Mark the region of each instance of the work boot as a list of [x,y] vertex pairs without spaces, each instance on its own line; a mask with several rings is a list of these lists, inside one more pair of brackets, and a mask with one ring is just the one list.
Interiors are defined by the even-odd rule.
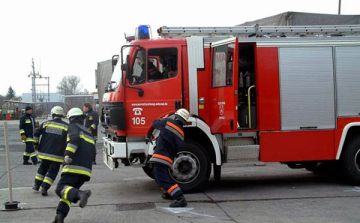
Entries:
[[35,185],[31,188],[35,191],[39,191],[40,185]]
[[[41,161],[37,161],[32,163],[34,164],[32,165],[36,165],[41,163]],[[31,165],[31,164],[30,163],[30,165]]]
[[47,196],[48,195],[47,191],[48,190],[42,187],[41,188],[40,193],[41,191],[42,196]]
[[63,215],[59,213],[56,215],[54,222],[53,220],[53,223],[64,223],[64,217],[65,219],[64,215]]
[[88,199],[91,195],[91,191],[90,190],[86,190],[84,191],[79,191],[76,198],[79,200],[80,200],[79,206],[82,208],[84,208],[87,204]]
[[181,207],[185,207],[187,206],[187,202],[184,196],[180,196],[182,197],[177,198],[174,202],[169,205],[169,206],[174,208]]
[[33,164],[27,161],[25,161],[24,160],[23,165],[31,165]]
[[174,200],[174,199],[171,195],[166,192],[165,191],[162,195],[162,198],[166,200]]

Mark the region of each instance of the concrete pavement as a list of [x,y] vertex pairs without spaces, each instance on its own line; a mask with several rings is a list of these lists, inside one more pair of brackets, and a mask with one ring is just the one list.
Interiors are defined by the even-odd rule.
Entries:
[[[322,222],[326,223],[339,222],[360,222],[359,210],[360,188],[350,186],[345,184],[339,179],[328,177],[320,177],[303,170],[291,170],[286,166],[275,163],[257,167],[253,166],[235,165],[223,166],[222,181],[210,181],[208,187],[199,193],[185,194],[189,202],[189,207],[177,209],[168,208],[168,202],[161,199],[161,193],[154,181],[146,176],[140,168],[123,168],[113,172],[108,169],[101,161],[101,153],[97,157],[98,165],[94,166],[92,180],[84,185],[82,189],[89,189],[93,192],[87,207],[82,209],[74,203],[66,222],[170,222],[297,222]],[[22,159],[23,147],[19,138],[17,123],[9,123],[10,135],[11,165],[15,200],[21,201],[22,211],[10,212],[0,211],[0,222],[52,222],[59,198],[54,193],[55,186],[51,188],[47,197],[42,197],[39,193],[31,191],[36,171],[38,166],[22,166]],[[6,177],[5,156],[2,138],[0,138],[0,202],[3,203],[8,200],[8,194]],[[99,154],[101,151],[101,142],[97,146]],[[0,122],[0,135],[3,135],[2,126]]]

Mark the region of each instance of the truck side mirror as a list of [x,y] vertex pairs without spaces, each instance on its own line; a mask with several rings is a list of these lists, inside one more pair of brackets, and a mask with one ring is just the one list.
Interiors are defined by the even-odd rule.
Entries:
[[118,61],[119,55],[113,55],[112,60],[112,73],[114,70],[115,66],[116,66]]

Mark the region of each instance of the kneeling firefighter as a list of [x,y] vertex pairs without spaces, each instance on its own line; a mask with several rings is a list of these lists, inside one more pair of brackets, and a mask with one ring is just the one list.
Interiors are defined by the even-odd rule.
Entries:
[[65,157],[64,159],[65,163],[61,173],[61,178],[57,186],[56,191],[57,195],[61,198],[57,208],[57,212],[54,223],[62,223],[69,212],[70,211],[71,203],[76,203],[80,200],[79,206],[84,209],[91,194],[90,190],[81,191],[80,188],[86,181],[89,181],[92,175],[92,162],[95,155],[95,141],[92,135],[83,125],[85,116],[80,108],[71,108],[67,115],[70,122],[68,132],[68,141],[65,153]]
[[[36,129],[34,136],[35,146],[38,147],[38,156],[42,161],[38,169],[37,173],[35,177],[35,185],[33,186],[33,190],[38,191],[41,185],[41,193],[44,197],[48,194],[47,191],[52,185],[60,169],[60,165],[64,162],[64,155],[66,144],[66,139],[68,132],[68,124],[62,120],[64,116],[63,108],[59,106],[55,106],[51,111],[51,113],[53,120],[46,121],[40,125],[40,127]],[[40,135],[42,137],[39,144],[39,139]]]
[[[175,199],[175,201],[169,205],[172,207],[183,207],[187,206],[187,202],[184,196],[182,191],[178,185],[169,174],[169,170],[172,166],[174,158],[177,153],[182,146],[183,145],[184,137],[183,125],[186,124],[189,117],[189,112],[185,109],[178,109],[175,114],[175,119],[169,118],[164,118],[160,120],[155,120],[153,123],[152,128],[160,130],[160,133],[156,140],[156,146],[152,157],[149,162],[153,164],[153,168],[155,180],[160,186],[164,192],[161,198],[170,200]],[[155,137],[150,133],[147,137],[151,140]]]

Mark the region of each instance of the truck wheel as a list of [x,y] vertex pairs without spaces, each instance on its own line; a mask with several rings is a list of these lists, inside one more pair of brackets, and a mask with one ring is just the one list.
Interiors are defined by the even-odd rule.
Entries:
[[142,167],[142,168],[146,175],[153,179],[154,179],[153,172],[153,168],[151,167],[146,166]]
[[175,181],[176,181],[184,192],[192,192],[197,191],[203,187],[207,182],[210,176],[211,170],[211,164],[208,156],[206,152],[202,147],[202,146],[190,141],[185,141],[181,150],[177,154],[174,160],[173,167],[170,171],[170,174]]
[[341,161],[343,174],[348,182],[354,185],[360,185],[360,137],[355,137],[348,143],[342,156]]

